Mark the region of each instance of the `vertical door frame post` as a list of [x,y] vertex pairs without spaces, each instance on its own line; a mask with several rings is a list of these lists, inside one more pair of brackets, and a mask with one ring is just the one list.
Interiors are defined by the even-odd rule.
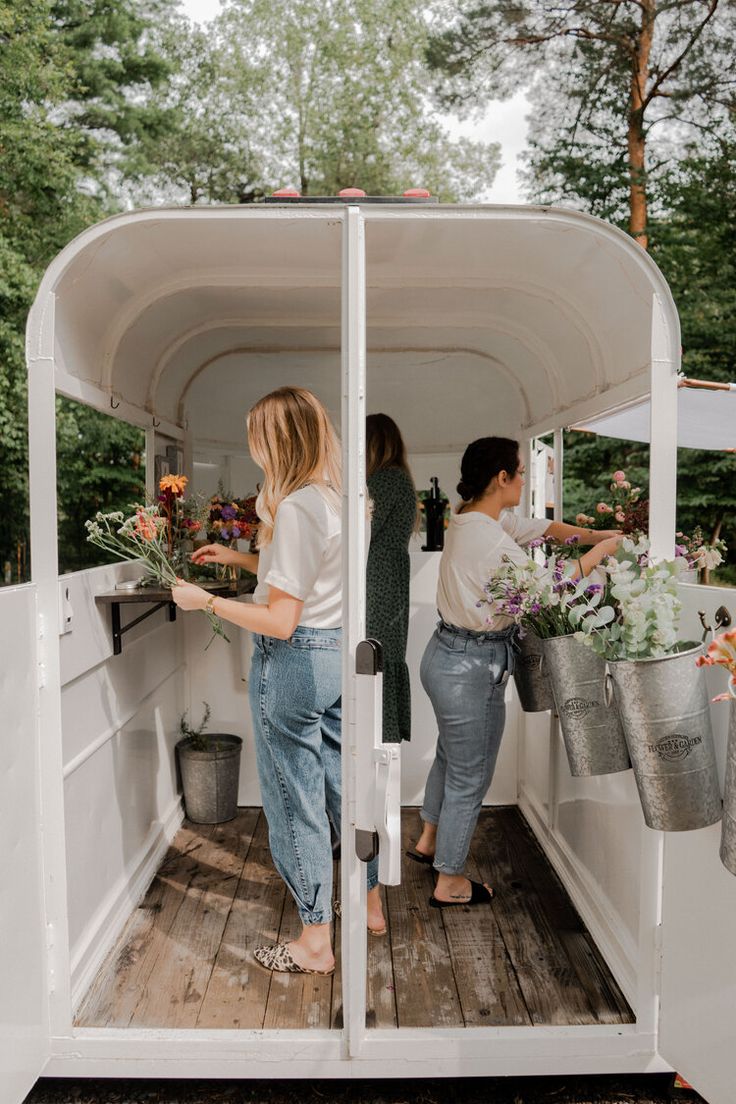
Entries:
[[342,933],[341,938],[344,1028],[348,1056],[359,1055],[365,1035],[367,938],[366,927],[366,868],[355,853],[355,814],[357,786],[369,784],[369,780],[356,778],[356,746],[360,737],[356,701],[356,648],[365,635],[365,573],[367,497],[365,447],[366,385],[365,225],[359,206],[347,205],[344,213],[342,247],[342,339],[341,343],[342,407],[342,500],[343,639],[342,756],[343,809],[341,845]]

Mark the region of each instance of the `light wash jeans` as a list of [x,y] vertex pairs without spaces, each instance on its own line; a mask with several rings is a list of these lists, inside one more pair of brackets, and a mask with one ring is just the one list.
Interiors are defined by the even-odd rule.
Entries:
[[423,655],[420,672],[422,684],[430,699],[435,713],[439,733],[434,761],[427,780],[421,818],[437,827],[434,869],[449,875],[462,875],[483,799],[492,779],[505,721],[505,687],[514,665],[514,629],[498,632],[479,632],[453,627],[441,620]]
[[[332,918],[333,865],[330,820],[339,838],[341,819],[341,629],[320,629],[299,625],[289,640],[281,640],[256,633],[249,682],[249,695],[254,727],[257,762],[263,805],[269,828],[269,843],[274,864],[294,897],[303,925],[328,923]],[[377,884],[377,859],[368,865],[368,889]]]

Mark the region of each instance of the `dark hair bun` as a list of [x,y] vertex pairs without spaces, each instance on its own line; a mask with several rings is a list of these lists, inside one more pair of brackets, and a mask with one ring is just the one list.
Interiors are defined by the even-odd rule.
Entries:
[[479,439],[467,446],[461,462],[461,479],[457,486],[457,492],[465,502],[480,498],[494,477],[504,470],[511,476],[515,475],[520,465],[519,445],[516,440],[500,437],[488,437]]

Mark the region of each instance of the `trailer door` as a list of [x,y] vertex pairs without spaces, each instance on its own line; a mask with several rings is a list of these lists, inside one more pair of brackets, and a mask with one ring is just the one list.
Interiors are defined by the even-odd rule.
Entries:
[[[659,1052],[711,1104],[732,1104],[736,1096],[735,1052],[736,1048],[736,877],[725,869],[719,859],[720,823],[701,830],[664,834]],[[700,637],[697,609],[704,609],[706,622],[713,625],[715,609],[724,604],[736,615],[735,592],[726,588],[682,586],[683,616],[691,640]],[[719,768],[724,767],[729,705],[716,703],[710,706]],[[724,689],[725,677],[720,670],[708,671],[709,689],[713,696]]]
[[36,589],[32,586],[19,586],[0,591],[0,623],[4,626],[0,641],[0,775],[2,791],[0,802],[0,834],[3,850],[4,883],[0,901],[0,1050],[0,1104],[20,1104],[44,1068],[49,1050],[46,999],[46,969],[40,836],[38,694],[38,680],[36,628]]

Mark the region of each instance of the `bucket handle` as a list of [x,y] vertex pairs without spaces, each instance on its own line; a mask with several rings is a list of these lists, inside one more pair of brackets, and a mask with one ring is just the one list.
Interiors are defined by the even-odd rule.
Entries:
[[604,697],[607,708],[611,708],[614,699],[613,690],[613,679],[610,671],[606,669],[604,681]]
[[539,666],[538,670],[541,677],[543,673],[545,654],[544,652],[540,652],[539,662]]

